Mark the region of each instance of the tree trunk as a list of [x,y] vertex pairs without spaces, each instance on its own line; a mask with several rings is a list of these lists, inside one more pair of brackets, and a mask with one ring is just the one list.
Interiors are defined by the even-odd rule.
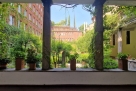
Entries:
[[58,57],[56,52],[56,61],[55,59],[56,63],[56,69],[57,67],[58,58],[57,60]]
[[62,64],[65,68],[65,60],[66,52],[64,50],[62,53]]
[[58,59],[57,64],[58,62],[58,69],[59,67],[59,52],[58,55]]
[[56,69],[56,62],[54,54],[53,57],[54,66]]

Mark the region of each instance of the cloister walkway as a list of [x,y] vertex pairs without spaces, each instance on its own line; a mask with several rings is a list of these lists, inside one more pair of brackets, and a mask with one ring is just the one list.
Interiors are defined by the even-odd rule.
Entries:
[[[37,73],[38,72],[22,72],[19,71],[15,72],[0,72],[0,85],[58,85],[62,84],[65,85],[70,84],[75,85],[73,84],[82,85],[126,85],[135,85],[136,83],[136,72],[125,72],[127,71],[121,72],[105,72],[101,71],[95,72],[83,72],[85,73],[79,72],[46,72],[42,71]],[[95,7],[97,11],[96,14],[96,26],[95,31],[99,32],[98,33],[97,39],[102,39],[103,37],[103,6],[104,4],[113,5],[136,5],[136,0],[0,0],[0,2],[4,2],[19,3],[43,3],[44,7],[43,29],[43,55],[47,55],[45,56],[47,57],[43,56],[42,65],[42,69],[45,70],[49,70],[50,68],[50,57],[49,59],[50,53],[50,45],[51,35],[50,10],[50,6],[54,4],[93,4]],[[103,60],[102,55],[103,57],[103,52],[101,48],[103,47],[103,40],[96,40],[99,45],[95,48],[99,50],[100,48],[100,53],[97,53],[96,66],[97,70],[101,70],[103,69],[102,64]]]

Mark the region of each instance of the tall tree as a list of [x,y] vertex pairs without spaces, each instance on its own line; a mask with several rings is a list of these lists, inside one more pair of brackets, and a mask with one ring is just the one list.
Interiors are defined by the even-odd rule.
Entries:
[[64,26],[66,23],[66,21],[64,20],[62,20],[54,25],[59,26]]
[[55,22],[53,21],[51,21],[51,25],[54,26],[55,24]]
[[76,22],[75,13],[74,16],[74,28],[76,28]]
[[70,26],[70,16],[69,14],[68,21],[68,26]]
[[[103,18],[102,20],[103,14],[104,16],[107,12],[111,12],[110,7],[108,6],[104,6],[103,8],[103,3],[106,1],[102,0],[99,2],[99,0],[94,0],[96,1],[95,4],[95,8],[91,6],[93,5],[87,5],[83,6],[85,10],[89,11],[92,15],[96,17],[95,28],[94,26],[95,31],[94,42],[94,51],[93,49],[94,53],[94,57],[93,57],[95,61],[95,67],[99,70],[103,70],[103,34],[104,30],[103,25]],[[101,3],[101,5],[98,5],[97,2]]]
[[83,33],[84,29],[84,24],[83,24],[79,27],[79,31],[82,31]]
[[65,17],[65,25],[67,25],[67,17]]

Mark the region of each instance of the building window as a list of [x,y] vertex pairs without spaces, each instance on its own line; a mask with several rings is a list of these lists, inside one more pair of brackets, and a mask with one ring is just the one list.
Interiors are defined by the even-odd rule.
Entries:
[[14,20],[14,18],[11,14],[9,17],[9,25],[14,25],[15,18]]
[[115,33],[113,36],[113,45],[115,45]]
[[37,26],[37,22],[36,20],[36,24]]
[[38,11],[36,9],[36,15],[38,15]]
[[126,31],[126,44],[130,44],[130,31]]
[[20,20],[18,20],[18,28],[20,28]]
[[18,5],[18,12],[21,13],[21,5]]
[[35,12],[35,7],[33,7],[33,12]]
[[33,24],[34,22],[34,17],[33,19]]
[[28,11],[24,10],[24,16],[27,16],[27,12]]
[[31,20],[31,14],[29,14],[29,20]]
[[29,5],[30,9],[32,6],[30,3]]
[[39,13],[38,18],[40,18],[40,14]]

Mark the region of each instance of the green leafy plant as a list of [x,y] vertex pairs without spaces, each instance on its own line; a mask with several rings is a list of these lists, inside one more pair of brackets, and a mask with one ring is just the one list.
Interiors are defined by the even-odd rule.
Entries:
[[83,61],[87,63],[88,62],[88,58],[89,54],[87,53],[86,53],[79,54],[79,57],[77,59],[78,62],[82,62]]
[[118,68],[118,66],[117,61],[110,58],[106,58],[105,60],[104,58],[104,66],[103,64],[104,69],[113,69]]
[[76,55],[70,55],[69,58],[69,60],[73,60],[76,59],[75,56]]
[[74,53],[74,54],[69,56],[69,58],[70,60],[77,59],[79,55],[78,53]]
[[128,57],[127,54],[122,53],[118,53],[118,59],[126,59]]
[[1,58],[0,61],[0,65],[4,65],[11,62],[12,61],[8,58]]
[[79,54],[78,53],[74,53],[74,55],[76,60],[79,56]]
[[26,52],[25,51],[21,51],[17,50],[15,51],[14,52],[15,58],[21,58],[25,59],[26,57]]
[[32,49],[28,49],[28,51],[26,61],[28,63],[36,63],[41,61],[42,56],[39,52],[38,54],[34,48],[30,48]]
[[36,62],[40,62],[42,59],[42,54],[41,53],[37,53],[35,57],[34,56],[34,60],[36,60]]

